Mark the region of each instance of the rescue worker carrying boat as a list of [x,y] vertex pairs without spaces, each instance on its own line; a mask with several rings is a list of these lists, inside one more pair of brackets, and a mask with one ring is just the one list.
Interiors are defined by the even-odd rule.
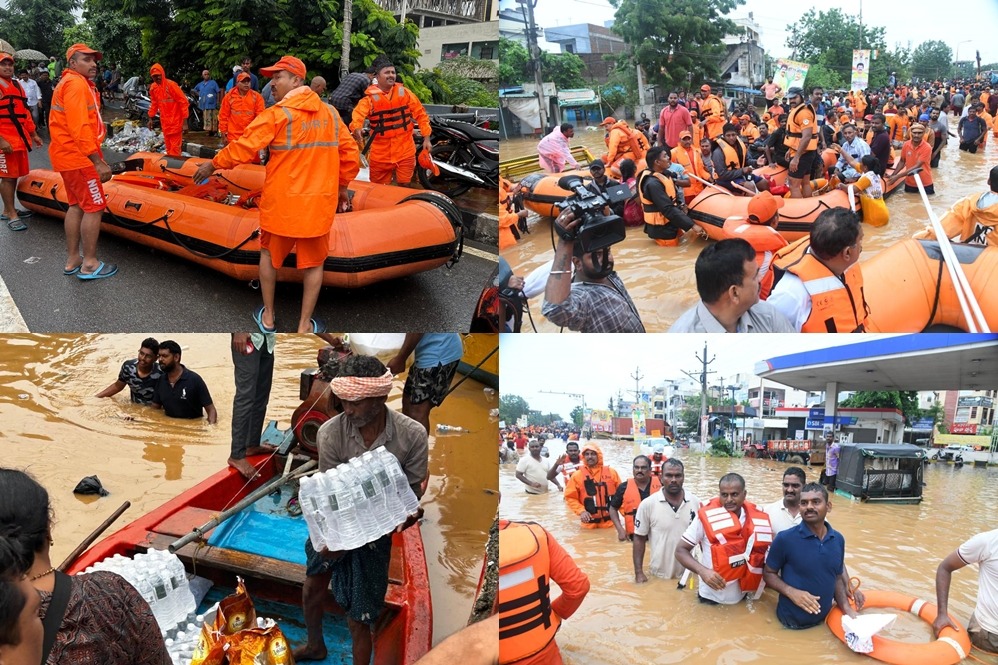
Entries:
[[610,517],[609,508],[610,497],[614,495],[620,483],[620,478],[615,470],[604,464],[601,449],[593,443],[586,443],[582,448],[583,467],[570,478],[564,490],[564,499],[569,508],[579,516],[583,528],[611,528],[613,524]]
[[411,181],[416,165],[416,150],[413,137],[414,127],[418,126],[423,138],[422,149],[429,152],[432,146],[431,139],[432,129],[427,115],[422,105],[412,92],[396,81],[396,71],[394,66],[384,55],[375,60],[376,82],[369,86],[365,94],[354,109],[350,129],[360,146],[365,146],[361,133],[365,120],[369,121],[371,133],[369,159],[371,183],[392,184],[393,175],[397,184],[404,185]]

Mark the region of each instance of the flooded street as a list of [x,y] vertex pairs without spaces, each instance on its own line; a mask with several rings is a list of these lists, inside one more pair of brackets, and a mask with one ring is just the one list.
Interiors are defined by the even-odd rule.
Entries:
[[[52,562],[59,563],[124,500],[133,505],[105,536],[172,498],[224,467],[229,454],[231,414],[234,391],[229,334],[151,334],[159,340],[174,339],[183,347],[183,364],[203,376],[219,413],[218,424],[167,418],[160,410],[130,403],[127,388],[113,398],[101,399],[92,396],[116,379],[122,361],[134,357],[144,335],[91,335],[71,336],[7,335],[0,337],[0,418],[4,424],[0,437],[0,465],[28,470],[49,491],[54,511]],[[431,430],[438,423],[460,426],[469,432],[430,437],[429,486],[421,504],[427,512],[422,525],[434,611],[434,643],[466,625],[479,578],[486,537],[496,511],[497,464],[494,453],[497,423],[488,411],[498,405],[498,396],[474,380],[467,380],[431,413]],[[317,351],[326,343],[312,335],[279,335],[275,352],[274,382],[267,415],[285,429],[299,401],[299,373],[315,366]],[[95,473],[111,495],[104,498],[75,496],[71,491],[81,478]],[[404,376],[396,380],[388,407],[400,410]]]
[[[658,247],[645,234],[642,227],[628,228],[626,240],[613,247],[615,266],[635,302],[647,332],[665,332],[683,312],[698,302],[693,265],[702,248],[711,241],[692,238],[675,248]],[[975,155],[959,151],[957,139],[951,137],[943,151],[939,167],[932,172],[937,194],[929,197],[934,210],[940,218],[957,200],[971,194],[986,191],[988,171],[998,160],[998,141],[990,136],[985,150]],[[922,229],[929,222],[918,194],[906,194],[901,187],[887,201],[891,222],[880,228],[864,225],[862,263],[888,247]],[[531,233],[502,253],[516,274],[524,276],[553,258],[553,250],[550,220],[531,215]],[[501,148],[503,160],[536,153],[536,139],[524,138],[503,141]],[[570,141],[571,146],[584,145],[596,156],[606,151],[602,131],[592,132],[577,127],[576,137]],[[557,332],[558,328],[541,316],[541,297],[530,302],[533,319],[539,332]],[[950,118],[950,129],[956,134],[957,120]],[[532,331],[529,321],[524,321],[523,331]]]
[[[777,594],[768,589],[762,599],[733,606],[709,606],[697,602],[695,589],[677,590],[676,581],[650,577],[648,584],[634,584],[630,543],[619,543],[613,529],[583,530],[555,487],[548,495],[528,496],[514,474],[514,465],[503,465],[500,472],[501,514],[504,518],[539,522],[547,528],[589,576],[592,588],[576,614],[562,624],[557,639],[566,663],[573,665],[623,665],[647,663],[867,663],[873,661],[852,652],[823,626],[797,632],[783,628],[775,616]],[[834,496],[828,521],[846,537],[846,563],[851,575],[862,579],[862,589],[892,590],[935,602],[934,579],[937,563],[971,536],[994,527],[992,504],[998,499],[998,471],[931,464],[925,474],[924,500],[918,505],[865,504]],[[685,487],[705,500],[716,495],[719,476],[735,471],[746,477],[748,500],[762,505],[781,498],[781,475],[788,465],[769,460],[710,458],[680,450],[677,455],[686,465]],[[950,597],[950,611],[966,627],[977,593],[977,568],[973,565],[954,574]],[[883,635],[892,639],[929,642],[932,638],[930,626],[910,614],[900,617]],[[634,447],[631,442],[600,441],[606,463],[616,468],[622,480],[630,478]],[[548,442],[552,460],[565,449],[559,439]],[[818,470],[807,469],[808,481],[817,481]]]

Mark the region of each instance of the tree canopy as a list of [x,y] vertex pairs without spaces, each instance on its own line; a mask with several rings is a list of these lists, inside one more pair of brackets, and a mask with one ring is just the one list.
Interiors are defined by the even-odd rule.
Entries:
[[42,52],[47,55],[62,58],[69,44],[63,44],[63,31],[75,24],[76,20],[72,13],[80,7],[80,0],[8,0],[6,11],[0,14],[0,35],[17,49],[31,48]]
[[[556,53],[542,52],[540,59],[544,81],[553,82],[560,90],[585,87],[586,82],[582,75],[585,65],[584,61],[578,56],[572,53]],[[498,75],[501,84],[512,86],[534,81],[534,73],[530,68],[530,57],[526,47],[516,41],[501,37],[499,48],[500,61]]]
[[716,80],[719,74],[718,68],[726,50],[722,42],[725,35],[735,32],[737,26],[724,16],[745,0],[609,0],[616,10],[613,30],[621,35],[630,48],[631,62],[642,66],[649,84],[657,84],[667,89],[697,84],[705,80]]
[[807,62],[816,68],[814,82],[810,70],[805,85],[811,87],[818,85],[837,88],[848,88],[851,79],[852,51],[859,47],[862,28],[862,49],[878,50],[878,57],[871,61],[869,71],[869,86],[874,88],[886,85],[889,74],[895,70],[901,79],[908,77],[908,59],[907,51],[899,47],[892,51],[888,50],[885,39],[885,28],[880,26],[860,25],[858,18],[837,8],[819,12],[812,8],[806,12],[794,23],[787,26],[786,46],[792,50],[791,59]]
[[529,414],[530,409],[527,401],[523,398],[517,395],[509,394],[504,394],[500,396],[499,405],[499,416],[500,420],[504,421],[509,425],[513,425],[522,416]]
[[921,79],[935,80],[945,78],[952,73],[953,52],[945,42],[937,40],[931,40],[919,44],[911,54],[912,66],[912,75]]
[[581,406],[575,406],[571,412],[570,416],[572,421],[576,427],[582,427],[584,420],[584,412]]
[[905,424],[909,424],[922,415],[918,405],[918,396],[916,391],[858,391],[840,403],[839,407],[866,408],[892,408],[900,410],[904,417]]

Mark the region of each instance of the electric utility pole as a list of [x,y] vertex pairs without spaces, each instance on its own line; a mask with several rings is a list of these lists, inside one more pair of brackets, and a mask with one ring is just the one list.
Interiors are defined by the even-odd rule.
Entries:
[[717,371],[707,369],[708,365],[712,363],[716,360],[716,355],[707,360],[708,352],[708,347],[705,339],[704,345],[703,356],[697,355],[696,358],[701,362],[701,368],[699,373],[690,372],[685,370],[680,370],[685,374],[692,379],[699,381],[701,386],[701,397],[699,429],[702,451],[706,449],[707,434],[706,419],[708,374],[713,374]]
[[539,108],[539,115],[542,132],[546,130],[548,125],[544,97],[540,49],[538,43],[538,36],[534,16],[534,8],[537,0],[516,0],[522,6],[522,10],[527,26],[527,46],[530,57],[529,66],[533,69]]

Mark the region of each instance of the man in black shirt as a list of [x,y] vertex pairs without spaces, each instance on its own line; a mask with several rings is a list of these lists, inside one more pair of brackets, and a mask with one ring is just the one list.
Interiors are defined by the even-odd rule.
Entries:
[[130,390],[132,403],[149,404],[153,402],[153,394],[162,373],[160,367],[155,363],[159,349],[159,343],[153,338],[146,338],[142,342],[136,358],[123,362],[119,374],[118,379],[95,396],[103,398],[115,395],[128,386]]
[[368,68],[363,72],[355,72],[347,74],[340,82],[338,86],[329,95],[329,103],[338,110],[343,121],[347,123],[351,122],[353,109],[364,96],[367,89],[372,83],[376,72],[373,66]]
[[168,340],[161,343],[158,354],[159,364],[163,372],[154,392],[153,405],[164,410],[168,417],[193,419],[202,417],[206,412],[209,424],[215,424],[217,420],[217,413],[206,385],[201,377],[181,364],[181,347],[174,341]]

